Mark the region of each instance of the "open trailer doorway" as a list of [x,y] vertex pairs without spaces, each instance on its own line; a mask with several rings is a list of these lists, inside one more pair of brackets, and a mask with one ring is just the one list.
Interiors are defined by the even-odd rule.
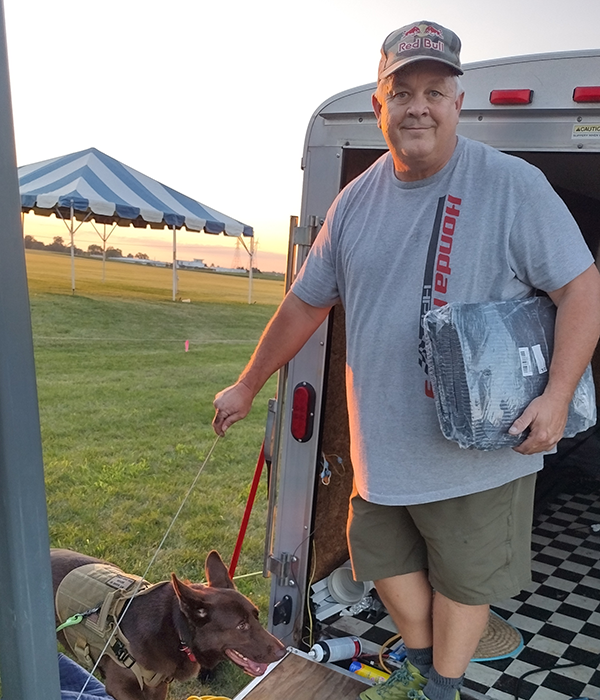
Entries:
[[[326,579],[348,559],[344,526],[352,481],[345,388],[345,328],[343,307],[337,305],[326,323],[280,374],[275,422],[269,525],[264,568],[272,573],[270,624],[275,635],[300,648],[322,636],[358,635],[372,649],[384,643],[393,633],[393,623],[382,607],[317,619],[314,584]],[[600,697],[600,473],[600,443],[596,425],[575,438],[561,441],[557,454],[549,457],[538,481],[532,553],[533,584],[516,597],[495,606],[495,612],[522,635],[523,645],[504,657],[471,662],[466,678],[464,696],[480,697],[484,694],[502,700],[515,698],[565,700],[576,697]],[[600,182],[597,177],[600,157],[600,85],[600,50],[507,58],[464,66],[463,82],[466,92],[458,132],[539,166],[573,214],[598,265],[600,244]],[[304,179],[300,225],[292,230],[293,273],[300,269],[318,228],[338,191],[373,163],[386,149],[371,108],[370,98],[376,86],[371,83],[334,96],[318,108],[309,124],[303,157]],[[292,433],[291,413],[297,388],[310,385],[314,391],[309,413],[313,422],[309,438],[298,440]],[[600,381],[599,351],[592,362],[597,392]],[[501,87],[505,103],[493,101],[493,92]],[[527,87],[529,101],[522,101],[521,89]],[[509,103],[516,91],[521,102]],[[574,664],[570,669],[558,670],[561,664]],[[529,671],[537,672],[518,682]]]

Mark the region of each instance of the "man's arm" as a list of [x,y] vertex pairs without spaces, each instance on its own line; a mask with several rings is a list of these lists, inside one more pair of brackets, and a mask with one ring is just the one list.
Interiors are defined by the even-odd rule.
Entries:
[[523,454],[531,454],[551,450],[562,437],[567,420],[569,405],[578,382],[592,356],[600,334],[600,276],[597,267],[593,265],[566,285],[549,294],[557,309],[554,350],[549,370],[548,384],[543,394],[530,403],[523,413],[512,425],[509,432],[516,435],[530,427],[530,432],[526,440],[514,449]]
[[253,399],[271,375],[294,357],[310,337],[327,317],[330,309],[311,306],[303,301],[291,291],[286,296],[266,328],[251,359],[235,384],[218,393],[213,401],[216,412],[212,427],[218,435],[223,436],[230,426],[247,415],[251,407]]

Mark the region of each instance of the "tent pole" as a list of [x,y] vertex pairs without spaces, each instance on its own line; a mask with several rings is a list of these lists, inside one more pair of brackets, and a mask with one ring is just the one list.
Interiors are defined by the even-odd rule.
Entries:
[[102,258],[102,281],[104,284],[105,280],[105,274],[106,252],[106,223],[104,223],[104,234],[102,238],[103,243]]
[[70,232],[71,254],[71,272],[72,292],[73,296],[75,292],[75,275],[74,252],[74,211],[73,200],[71,200],[70,209]]
[[23,241],[19,215],[20,207],[5,32],[3,4],[0,0],[0,240],[2,248],[0,259],[0,617],[0,672],[2,676],[2,695],[5,700],[33,699],[56,700],[60,697],[50,561],[48,528],[31,322]]
[[248,304],[252,304],[252,291],[253,277],[254,255],[254,237],[250,238],[249,257],[250,260],[249,275],[248,300]]
[[103,222],[103,233],[101,233],[96,226],[93,219],[91,219],[90,222],[97,234],[101,239],[103,244],[102,249],[102,282],[105,283],[105,274],[106,252],[106,242],[115,230],[117,223],[114,224],[111,230],[107,236],[106,231],[106,222]]
[[177,270],[176,247],[176,228],[174,224],[173,229],[173,287],[172,300],[175,301],[177,293]]
[[248,304],[252,304],[252,293],[253,271],[254,264],[255,244],[255,240],[253,236],[250,239],[250,246],[247,246],[240,234],[237,239],[239,243],[241,243],[248,254],[250,263],[249,268],[249,277],[248,300]]

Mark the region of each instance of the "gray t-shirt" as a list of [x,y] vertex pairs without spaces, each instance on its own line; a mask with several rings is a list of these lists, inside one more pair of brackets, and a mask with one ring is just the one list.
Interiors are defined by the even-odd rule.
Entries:
[[358,492],[366,500],[387,505],[405,505],[435,501],[486,490],[542,469],[542,455],[524,456],[509,448],[486,452],[462,449],[442,436],[428,379],[421,324],[423,315],[433,306],[455,301],[480,302],[529,297],[535,288],[552,292],[571,281],[594,262],[573,218],[540,171],[519,158],[508,156],[480,143],[460,137],[449,164],[432,177],[414,182],[398,181],[389,152],[343,190],[336,199],[291,291],[311,306],[326,307],[341,299],[346,311],[347,353],[346,378],[351,440],[351,455]]

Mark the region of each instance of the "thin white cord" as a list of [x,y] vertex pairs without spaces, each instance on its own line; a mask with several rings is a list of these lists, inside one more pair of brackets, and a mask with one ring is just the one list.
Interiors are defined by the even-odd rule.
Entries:
[[232,580],[238,580],[255,576],[264,574],[263,573],[263,571],[256,571],[258,572],[246,573],[248,574],[238,575],[233,577]]
[[[173,518],[152,558],[147,566],[143,575],[136,585],[134,592],[121,614],[120,619],[122,620],[129,608],[157,557],[169,534],[193,490],[201,474],[212,454],[221,436],[217,436],[183,500]],[[113,639],[119,624],[117,622],[92,669],[89,676],[77,696],[77,700],[80,700],[81,697],[88,684],[92,674],[96,671],[100,661]]]

